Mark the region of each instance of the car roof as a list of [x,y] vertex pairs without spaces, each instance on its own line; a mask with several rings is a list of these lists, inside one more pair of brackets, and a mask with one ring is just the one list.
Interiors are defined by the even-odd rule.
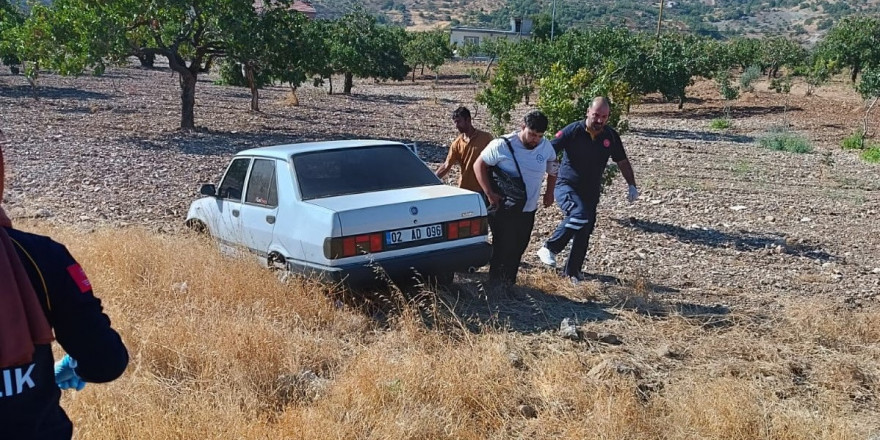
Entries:
[[238,152],[235,156],[261,156],[279,159],[286,160],[294,154],[337,149],[378,146],[385,145],[405,145],[399,142],[387,140],[367,139],[356,139],[352,140],[325,141],[289,144],[262,147],[249,149]]

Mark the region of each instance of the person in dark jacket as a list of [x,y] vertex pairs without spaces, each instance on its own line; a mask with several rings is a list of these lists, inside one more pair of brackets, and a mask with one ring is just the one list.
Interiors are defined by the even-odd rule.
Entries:
[[[62,388],[82,389],[87,382],[99,383],[112,381],[123,373],[128,363],[128,353],[119,335],[112,328],[109,318],[103,313],[100,300],[95,297],[88,279],[80,266],[64,246],[46,237],[28,233],[13,228],[9,218],[0,205],[0,439],[71,439],[73,426],[59,403]],[[54,364],[51,343],[54,338],[68,354]],[[0,132],[0,201],[2,201],[3,185],[2,132]]]
[[562,152],[563,156],[558,176],[554,197],[565,217],[537,254],[543,264],[556,268],[556,257],[570,241],[572,245],[563,272],[575,284],[584,280],[581,270],[587,253],[590,237],[594,229],[597,217],[597,208],[600,198],[604,172],[609,158],[616,162],[628,186],[628,200],[632,204],[639,196],[633,169],[628,159],[619,135],[614,129],[606,125],[610,114],[610,103],[606,97],[595,97],[588,109],[585,120],[574,122],[559,131],[551,142],[556,152]]

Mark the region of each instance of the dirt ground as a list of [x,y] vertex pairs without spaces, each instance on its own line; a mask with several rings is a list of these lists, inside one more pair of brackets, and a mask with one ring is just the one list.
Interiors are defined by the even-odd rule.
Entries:
[[[625,201],[626,186],[620,177],[603,199],[585,270],[596,280],[578,294],[585,297],[637,284],[677,305],[771,307],[776,297],[827,296],[850,308],[874,301],[880,293],[880,238],[876,227],[880,204],[879,166],[861,162],[855,153],[839,149],[840,140],[860,126],[864,107],[848,82],[841,78],[807,96],[800,84],[787,96],[768,91],[764,82],[732,103],[732,127],[724,132],[709,129],[710,120],[723,116],[723,105],[711,81],[696,82],[682,111],[654,96],[645,97],[629,116],[632,129],[623,136],[643,196],[632,206]],[[0,80],[0,127],[11,141],[6,153],[10,170],[4,204],[13,217],[76,225],[81,228],[142,226],[163,232],[177,232],[201,182],[215,182],[230,157],[240,149],[290,142],[352,138],[383,138],[417,142],[425,162],[437,167],[456,133],[448,115],[459,104],[473,108],[477,127],[488,127],[486,111],[473,102],[479,87],[465,72],[482,66],[463,63],[443,67],[443,75],[435,82],[431,76],[400,82],[356,81],[353,96],[327,95],[327,88],[304,87],[298,91],[300,106],[288,106],[288,88],[275,86],[261,91],[261,113],[250,113],[247,89],[213,85],[213,75],[202,76],[197,87],[196,132],[179,132],[178,80],[167,68],[143,69],[134,67],[111,69],[103,77],[42,75],[37,100],[23,78],[2,69]],[[558,208],[540,210],[531,246],[525,256],[523,277],[539,284],[550,273],[539,265],[534,253],[561,218]],[[757,141],[769,131],[785,125],[813,142],[813,154],[795,154],[761,149]],[[529,109],[521,105],[514,113],[514,121]],[[560,306],[559,315],[565,314],[569,304]],[[465,285],[474,281],[462,276]]]

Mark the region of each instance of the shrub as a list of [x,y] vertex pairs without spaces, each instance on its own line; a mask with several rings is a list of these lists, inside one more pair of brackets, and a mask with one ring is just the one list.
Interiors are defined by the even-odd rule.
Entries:
[[862,151],[860,155],[863,160],[870,163],[880,163],[880,145],[875,144],[868,148]]
[[795,153],[812,153],[812,147],[808,140],[801,136],[796,134],[784,131],[770,133],[758,141],[762,147],[778,151],[783,151]]
[[860,130],[846,137],[842,140],[841,147],[846,150],[860,149],[864,149],[864,133]]
[[710,123],[710,128],[717,130],[725,130],[730,128],[731,124],[730,120],[726,118],[715,118]]
[[739,81],[741,89],[745,91],[750,92],[754,91],[753,82],[762,76],[761,69],[757,66],[752,65],[745,70],[741,76]]

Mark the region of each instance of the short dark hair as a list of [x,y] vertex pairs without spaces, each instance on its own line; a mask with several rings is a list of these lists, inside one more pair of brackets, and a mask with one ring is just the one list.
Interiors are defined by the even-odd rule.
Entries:
[[467,119],[471,119],[471,114],[468,108],[463,106],[460,106],[452,112],[452,119],[463,118]]
[[548,125],[548,121],[547,117],[544,113],[539,110],[533,110],[524,115],[523,122],[526,127],[536,132],[542,133],[546,132]]

